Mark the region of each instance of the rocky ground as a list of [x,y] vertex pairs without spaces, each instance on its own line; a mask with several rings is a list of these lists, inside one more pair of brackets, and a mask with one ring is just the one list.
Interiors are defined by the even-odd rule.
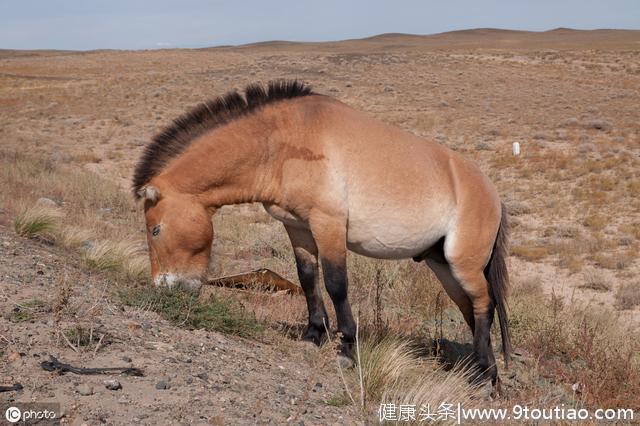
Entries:
[[[64,253],[40,243],[19,238],[8,227],[0,226],[0,257],[2,261],[0,303],[0,385],[22,383],[23,391],[0,394],[3,407],[10,402],[60,402],[65,422],[72,424],[283,424],[345,424],[357,421],[352,407],[333,407],[330,401],[344,389],[332,363],[328,364],[316,348],[268,332],[260,342],[199,330],[188,330],[174,326],[151,312],[119,305],[111,300],[108,280],[101,276],[86,272]],[[45,371],[39,367],[50,355],[75,366],[88,367],[134,366],[143,370],[145,376],[57,374]],[[92,328],[95,337],[75,350],[62,338],[56,338],[57,332],[79,327]],[[57,321],[51,311],[63,288],[70,288],[68,306]],[[117,380],[122,387],[118,391],[105,388],[104,380]]]

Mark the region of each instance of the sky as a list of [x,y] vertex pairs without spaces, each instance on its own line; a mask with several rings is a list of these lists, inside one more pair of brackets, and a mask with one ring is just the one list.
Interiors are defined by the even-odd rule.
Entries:
[[499,28],[542,31],[559,27],[584,29],[607,28],[640,29],[640,0],[422,0],[297,0],[237,0],[231,1],[207,0],[107,0],[0,0],[0,48],[23,49],[63,49],[84,50],[108,48],[119,49],[144,49],[233,45],[272,40],[323,41],[359,38],[389,32],[424,34],[471,28]]

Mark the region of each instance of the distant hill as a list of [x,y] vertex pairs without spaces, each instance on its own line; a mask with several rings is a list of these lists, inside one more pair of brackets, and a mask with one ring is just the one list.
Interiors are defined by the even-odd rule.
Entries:
[[[450,50],[500,49],[519,50],[554,49],[594,49],[635,50],[640,49],[640,30],[601,29],[591,30],[582,30],[562,27],[540,32],[492,28],[481,28],[458,30],[426,35],[399,33],[384,33],[363,38],[321,42],[305,42],[281,40],[270,40],[240,45],[228,45],[199,48],[194,50],[233,50],[237,49],[248,50],[300,51],[312,48],[320,51],[347,52],[361,52],[397,50],[407,49],[414,50]],[[39,50],[24,50],[0,49],[0,58],[20,56],[73,54],[106,51],[113,49],[103,49],[91,51]]]
[[324,49],[352,51],[357,50],[384,50],[401,48],[430,49],[531,49],[640,49],[640,30],[624,30],[610,29],[582,30],[567,28],[558,28],[542,32],[489,28],[476,28],[425,35],[398,33],[385,33],[364,38],[325,42],[268,41],[237,46],[244,49],[306,49],[312,46],[316,49]]

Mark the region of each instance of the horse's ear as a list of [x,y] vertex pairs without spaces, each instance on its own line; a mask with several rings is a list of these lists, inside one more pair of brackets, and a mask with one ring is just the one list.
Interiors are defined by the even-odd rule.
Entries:
[[142,198],[146,200],[148,200],[154,203],[158,201],[159,200],[161,196],[160,192],[157,187],[151,186],[145,186],[138,191],[138,195]]

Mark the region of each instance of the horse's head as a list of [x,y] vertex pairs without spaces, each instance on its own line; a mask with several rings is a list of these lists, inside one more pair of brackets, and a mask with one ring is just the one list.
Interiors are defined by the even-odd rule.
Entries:
[[198,291],[207,272],[213,236],[213,230],[211,220],[211,213],[190,196],[170,193],[163,194],[157,187],[149,185],[141,189],[138,194],[144,201],[144,207],[151,266],[151,274],[156,286],[171,287],[180,287],[192,291]]

